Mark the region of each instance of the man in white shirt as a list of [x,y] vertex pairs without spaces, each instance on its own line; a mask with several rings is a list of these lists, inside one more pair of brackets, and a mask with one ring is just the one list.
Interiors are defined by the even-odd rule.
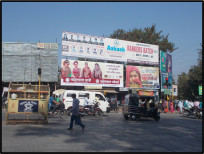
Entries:
[[92,114],[92,105],[91,107],[92,104],[90,100],[89,99],[89,94],[87,94],[84,100],[84,108],[89,108],[89,112],[90,110],[89,114]]
[[189,101],[190,108],[192,108],[194,105],[195,104],[191,101]]
[[12,93],[11,96],[11,98],[16,99],[17,97],[18,96],[14,93]]

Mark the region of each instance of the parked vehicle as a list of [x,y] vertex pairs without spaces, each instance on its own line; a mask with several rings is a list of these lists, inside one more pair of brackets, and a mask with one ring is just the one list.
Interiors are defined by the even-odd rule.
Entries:
[[72,106],[73,101],[72,96],[72,94],[76,94],[76,98],[78,98],[80,102],[79,106],[84,106],[84,100],[87,94],[89,94],[89,99],[92,103],[94,101],[97,96],[99,99],[99,104],[100,102],[99,108],[104,112],[102,113],[106,113],[110,112],[110,108],[109,104],[105,99],[104,95],[102,93],[98,92],[86,91],[70,90],[65,90],[63,93],[63,101],[65,105],[65,109],[67,109],[68,113]]
[[150,96],[145,98],[152,99],[153,103],[152,101],[151,105],[149,104],[145,104],[142,108],[139,104],[139,99],[143,96],[140,96],[136,94],[129,94],[125,96],[125,102],[123,106],[122,112],[125,119],[128,120],[130,118],[132,120],[134,120],[141,117],[151,117],[158,121],[160,120],[160,113],[157,106],[155,106],[154,97],[153,97]]

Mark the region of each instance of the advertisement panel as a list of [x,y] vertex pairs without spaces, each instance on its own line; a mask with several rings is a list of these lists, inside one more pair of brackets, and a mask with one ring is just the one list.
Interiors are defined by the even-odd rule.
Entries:
[[106,60],[117,61],[133,63],[148,64],[155,65],[159,65],[158,59],[159,53],[159,47],[158,45],[154,45],[142,43],[127,41],[115,39],[100,37],[95,36],[76,33],[68,32],[63,32],[62,35],[62,55],[65,56],[71,56],[84,58],[93,59],[102,59]]
[[153,89],[159,89],[159,68],[155,67],[151,67],[135,66],[127,66],[126,69],[126,87],[138,88]]
[[202,86],[199,86],[199,95],[202,95]]
[[75,42],[69,42],[67,41],[65,42],[61,41],[63,42],[62,49],[62,55],[65,56],[69,56],[85,58],[94,59],[104,59],[105,54],[104,53],[104,47],[99,45],[95,45],[83,43]]
[[62,34],[62,41],[67,42],[65,41],[74,42],[78,42],[90,44],[100,45],[104,46],[104,37],[100,37],[91,35],[82,34],[78,33],[68,32],[64,31]]
[[127,62],[131,63],[148,64],[155,65],[159,65],[159,46],[157,45],[148,44],[135,42],[121,40],[108,38],[105,38],[104,43],[104,49],[106,54],[108,58],[112,58],[114,60]]
[[160,60],[160,64],[161,72],[164,72],[165,74],[166,70],[166,52],[160,51],[161,55],[160,53],[161,57]]
[[126,41],[118,40],[117,39],[105,38],[104,43],[104,49],[106,56],[105,58],[108,60],[119,61],[125,62],[127,61],[126,56]]
[[172,56],[170,54],[166,54],[166,72],[171,73],[172,73]]
[[173,86],[173,96],[178,96],[178,94],[177,85],[173,85],[172,88]]
[[48,48],[53,49],[58,49],[58,44],[56,43],[37,43],[38,48],[47,48],[50,49]]
[[168,82],[169,84],[170,82],[171,86],[168,86],[168,89],[173,89],[172,88],[172,74],[170,73],[165,73],[161,72],[161,90],[163,93],[165,89],[166,91],[167,88],[166,83],[166,78],[168,78]]
[[95,59],[104,59],[104,38],[95,36],[82,34],[69,32],[63,32],[62,35],[62,55],[65,56],[71,56],[84,58]]
[[98,62],[82,61],[70,60],[62,59],[61,66],[61,85],[66,86],[71,86],[69,85],[78,86],[95,86],[114,87],[123,87],[123,66],[122,64],[104,63]]

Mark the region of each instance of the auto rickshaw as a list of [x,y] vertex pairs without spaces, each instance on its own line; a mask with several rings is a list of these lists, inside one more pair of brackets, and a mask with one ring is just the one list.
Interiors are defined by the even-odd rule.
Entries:
[[[137,94],[127,94],[125,97],[125,102],[123,106],[122,112],[125,119],[128,120],[130,118],[131,120],[135,120],[140,118],[141,117],[151,117],[158,121],[160,120],[160,111],[159,113],[157,105],[155,105],[155,101],[153,96],[140,96]],[[142,103],[142,100],[144,100],[144,103]],[[140,100],[141,98],[141,102]]]

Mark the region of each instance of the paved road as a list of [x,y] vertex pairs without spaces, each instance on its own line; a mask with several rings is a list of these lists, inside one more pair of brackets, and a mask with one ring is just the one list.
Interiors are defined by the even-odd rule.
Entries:
[[70,131],[65,129],[68,128],[70,117],[66,119],[56,118],[49,119],[49,124],[47,125],[22,124],[12,125],[4,125],[5,115],[5,110],[2,110],[2,152],[202,152],[202,119],[192,119],[183,117],[179,114],[161,113],[161,120],[158,122],[152,119],[146,119],[142,118],[136,121],[125,120],[122,116],[122,112],[116,113],[112,112],[102,118],[90,117],[83,117],[82,120],[86,127],[83,133],[78,125],[74,125],[74,130]]

